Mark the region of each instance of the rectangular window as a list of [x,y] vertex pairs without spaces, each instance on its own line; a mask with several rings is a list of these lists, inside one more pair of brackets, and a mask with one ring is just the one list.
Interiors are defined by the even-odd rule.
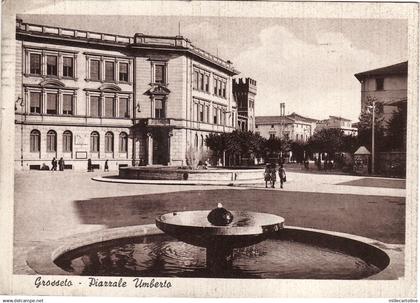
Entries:
[[47,56],[47,75],[53,76],[57,76],[58,75],[57,70],[57,56]]
[[165,65],[156,65],[154,66],[155,72],[155,81],[153,82],[161,84],[166,84],[165,73]]
[[193,106],[193,121],[198,121],[198,103],[194,103]]
[[105,61],[105,81],[114,81],[114,71],[115,67],[114,66],[114,62]]
[[165,105],[163,100],[157,99],[155,101],[155,118],[165,118]]
[[41,55],[39,54],[30,54],[30,74],[37,75],[41,75]]
[[128,99],[126,98],[119,98],[119,117],[126,118],[130,117],[129,116],[128,105]]
[[63,95],[63,114],[66,115],[73,115],[73,96],[71,95]]
[[198,71],[194,71],[193,76],[193,89],[196,89],[197,90],[199,86],[198,85],[198,81],[199,75]]
[[214,78],[214,95],[217,95],[218,87],[218,80]]
[[209,123],[210,123],[210,117],[209,119],[210,115],[210,106],[206,106],[206,116],[205,114],[206,118],[206,122]]
[[63,77],[74,77],[73,64],[73,58],[69,57],[63,57]]
[[31,92],[30,95],[30,113],[41,113],[41,93],[37,92]]
[[199,76],[199,88],[200,90],[204,90],[204,75],[200,73]]
[[222,95],[225,99],[226,97],[226,82],[223,82],[222,93]]
[[218,121],[217,116],[217,108],[213,108],[213,123],[216,124],[217,124]]
[[114,117],[114,98],[110,97],[106,97],[105,100],[105,117]]
[[57,114],[57,94],[47,94],[47,114]]
[[384,78],[376,78],[376,90],[384,90]]
[[210,79],[209,75],[205,75],[205,91],[208,92],[209,92],[209,80],[210,82],[209,77]]
[[90,60],[90,80],[100,80],[100,61],[98,60]]
[[119,63],[119,81],[124,82],[128,82],[128,64],[126,63]]
[[199,121],[202,122],[204,121],[204,111],[203,106],[201,103],[199,106]]
[[97,96],[91,96],[90,99],[90,116],[94,117],[98,117],[101,116],[100,111],[100,98]]

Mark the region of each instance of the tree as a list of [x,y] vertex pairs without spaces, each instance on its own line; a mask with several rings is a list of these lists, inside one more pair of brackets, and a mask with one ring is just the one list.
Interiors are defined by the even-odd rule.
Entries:
[[308,143],[309,150],[313,152],[322,153],[327,153],[331,157],[333,157],[335,153],[341,151],[342,145],[342,139],[344,135],[342,129],[331,128],[329,129],[323,129],[318,132],[314,133],[314,135],[309,138]]
[[403,103],[397,106],[397,110],[393,114],[391,118],[387,123],[386,132],[386,144],[385,148],[388,150],[393,150],[406,151],[407,121],[407,103]]
[[302,163],[304,159],[305,155],[306,145],[303,141],[294,141],[290,143],[290,148],[292,152],[293,156],[297,163]]

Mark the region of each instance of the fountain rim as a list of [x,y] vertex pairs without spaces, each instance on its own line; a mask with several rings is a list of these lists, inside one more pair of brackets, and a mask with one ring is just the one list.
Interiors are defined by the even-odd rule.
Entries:
[[[154,219],[157,226],[164,225],[173,229],[190,229],[191,231],[195,231],[201,234],[205,234],[209,236],[235,236],[258,235],[273,231],[277,231],[284,228],[285,219],[282,217],[268,213],[248,211],[231,211],[234,217],[239,215],[246,212],[246,213],[256,215],[266,215],[277,218],[277,222],[273,222],[266,224],[261,224],[250,226],[236,226],[228,225],[224,226],[208,225],[193,225],[179,224],[162,220],[162,217],[173,215],[187,215],[192,213],[209,214],[211,210],[197,210],[193,211],[184,211],[167,213],[159,215]],[[204,217],[207,221],[207,216]]]
[[[72,273],[64,270],[54,263],[60,256],[85,246],[98,244],[121,239],[126,239],[144,236],[162,235],[166,234],[153,224],[141,225],[121,227],[99,230],[92,232],[81,233],[59,239],[53,240],[38,246],[29,251],[27,255],[27,264],[36,274],[47,275],[63,275],[72,276]],[[380,272],[364,279],[375,280],[395,280],[404,276],[404,269],[399,267],[400,259],[405,256],[395,256],[394,252],[406,245],[394,244],[389,244],[365,237],[344,233],[332,231],[292,226],[285,226],[283,231],[298,232],[302,232],[312,236],[325,236],[334,239],[340,239],[345,241],[354,242],[367,246],[381,254],[388,256],[388,264]]]

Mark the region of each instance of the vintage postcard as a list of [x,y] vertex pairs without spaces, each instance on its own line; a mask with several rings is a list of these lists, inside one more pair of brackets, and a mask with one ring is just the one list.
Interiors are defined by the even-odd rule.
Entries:
[[325,297],[358,298],[416,298],[417,253],[419,20],[417,3],[206,1],[7,1],[2,1],[1,195],[0,214],[1,242],[0,293],[5,295],[159,297],[265,297],[302,298]]

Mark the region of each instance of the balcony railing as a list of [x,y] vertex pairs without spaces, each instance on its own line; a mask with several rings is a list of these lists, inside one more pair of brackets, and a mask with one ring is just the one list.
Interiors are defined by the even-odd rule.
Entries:
[[147,126],[156,126],[160,127],[165,126],[170,126],[170,119],[166,118],[148,118],[147,121]]

